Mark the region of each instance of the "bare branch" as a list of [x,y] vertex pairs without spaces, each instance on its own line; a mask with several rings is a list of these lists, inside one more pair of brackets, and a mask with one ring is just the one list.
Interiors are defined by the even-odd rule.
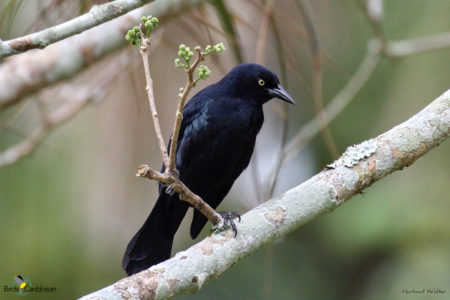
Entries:
[[377,137],[350,148],[334,165],[332,169],[325,170],[300,185],[246,213],[238,225],[239,235],[234,239],[232,232],[224,232],[208,237],[199,243],[184,251],[179,252],[172,258],[139,273],[121,280],[114,284],[84,297],[81,299],[167,299],[183,293],[195,293],[209,280],[217,277],[237,262],[269,243],[326,213],[330,212],[375,182],[389,174],[412,164],[420,157],[447,139],[450,133],[450,89],[420,112],[405,122]]
[[368,0],[367,5],[367,11],[368,15],[372,20],[376,20],[377,22],[381,23],[383,16],[383,7],[384,5],[383,0]]
[[302,15],[308,35],[310,43],[313,63],[313,98],[320,126],[320,130],[328,150],[333,158],[338,158],[339,153],[331,135],[327,122],[326,122],[323,110],[323,101],[322,78],[322,60],[317,36],[315,32],[312,16],[308,3],[304,0],[297,0],[296,2]]
[[450,32],[446,32],[432,36],[420,38],[416,38],[412,39],[388,42],[386,46],[385,53],[388,57],[392,57],[395,58],[407,56],[430,51],[442,49],[450,47]]
[[183,91],[180,95],[180,99],[178,105],[174,124],[171,143],[170,148],[170,152],[169,163],[166,172],[171,173],[177,173],[176,168],[175,162],[176,158],[176,152],[178,141],[179,133],[183,116],[182,114],[188,94],[195,85],[193,74],[199,63],[205,59],[204,55],[200,49],[196,48],[197,58],[187,71],[188,77],[188,81]]
[[[363,86],[368,79],[379,62],[382,54],[387,58],[398,58],[423,52],[441,49],[450,47],[450,33],[446,33],[424,38],[411,39],[403,41],[386,41],[382,30],[383,4],[383,0],[371,0],[365,5],[364,1],[358,0],[358,2],[363,8],[369,23],[372,27],[376,37],[372,38],[367,44],[368,49],[366,55],[358,69],[353,76],[339,93],[330,102],[323,111],[323,115],[325,124],[330,123],[351,101],[356,94]],[[284,162],[288,161],[306,145],[306,143],[320,131],[320,120],[318,116],[301,127],[297,133],[289,142],[283,152],[282,158]],[[277,169],[274,169],[268,182],[272,185],[276,177]]]
[[[22,141],[0,153],[0,167],[10,165],[33,153],[36,149],[54,129],[73,117],[87,105],[103,97],[109,86],[121,73],[117,71],[117,66],[113,65],[101,73],[100,79],[95,81],[95,87],[75,86],[67,84],[62,86],[59,90],[59,97],[63,98],[68,98],[62,105],[53,111],[48,112],[43,102],[38,99],[38,106],[41,117],[41,121],[37,128],[32,131],[31,134]],[[130,62],[126,55],[121,55],[121,62],[124,66]]]
[[187,202],[198,210],[215,225],[219,224],[222,220],[222,217],[200,197],[191,191],[178,177],[178,173],[175,166],[177,140],[182,118],[182,113],[185,101],[191,88],[195,85],[193,78],[193,72],[200,61],[204,59],[203,54],[199,51],[199,55],[194,63],[188,70],[188,82],[184,91],[180,96],[180,101],[177,110],[173,137],[170,150],[170,158],[168,157],[161,131],[153,93],[153,86],[148,63],[147,49],[150,44],[150,40],[145,38],[141,29],[142,44],[140,48],[140,52],[144,62],[145,76],[147,83],[146,89],[148,94],[153,120],[158,141],[166,170],[164,174],[153,170],[149,166],[145,165],[140,166],[136,175],[142,177],[157,181],[170,186],[170,188],[179,194],[180,200]]
[[[377,40],[373,40],[364,59],[362,61],[356,72],[342,89],[329,103],[324,110],[325,123],[330,123],[351,101],[357,93],[367,81],[380,60],[380,55],[381,47]],[[290,159],[294,154],[299,152],[302,147],[314,136],[320,131],[320,125],[318,119],[314,118],[302,127],[294,137],[289,141],[283,154],[285,161]]]
[[0,58],[6,57],[12,55],[25,52],[31,49],[40,48],[44,48],[53,43],[82,32],[122,15],[134,9],[153,1],[154,0],[117,0],[100,5],[94,5],[89,12],[63,23],[32,34],[7,41],[0,41]]
[[269,0],[265,3],[264,10],[264,18],[263,16],[262,22],[259,29],[258,38],[256,45],[256,62],[260,64],[264,64],[265,58],[265,52],[267,44],[267,37],[269,26],[269,24],[272,18],[273,12],[273,5],[274,1],[273,0]]
[[166,185],[171,189],[178,193],[180,200],[187,202],[199,211],[209,220],[220,228],[225,228],[226,225],[222,217],[209,205],[200,197],[192,192],[179,178],[175,162],[178,137],[181,124],[183,111],[185,102],[190,91],[196,84],[197,80],[194,80],[194,72],[200,62],[205,59],[206,54],[201,51],[200,47],[196,47],[198,56],[192,65],[189,65],[189,60],[186,60],[186,70],[188,77],[188,81],[186,87],[180,94],[180,99],[176,114],[174,129],[170,146],[170,158],[168,155],[163,138],[161,130],[154,97],[153,86],[148,60],[148,48],[151,43],[150,32],[157,27],[158,20],[156,18],[156,24],[147,28],[143,21],[139,24],[140,42],[134,39],[127,33],[127,39],[132,40],[132,44],[139,44],[145,72],[146,86],[156,134],[161,152],[166,172],[162,173],[153,170],[149,166],[145,165],[140,166],[136,175],[142,177],[157,181]]
[[[264,4],[263,17],[262,22],[259,28],[258,38],[256,44],[256,50],[255,59],[258,64],[264,65],[265,59],[265,52],[267,45],[267,40],[268,34],[269,24],[272,20],[273,10],[273,0],[269,0]],[[253,201],[254,205],[256,205],[264,201],[264,197],[261,188],[262,187],[258,167],[258,156],[257,151],[254,151],[252,159],[250,163],[251,177],[254,193]],[[280,107],[279,103],[270,102],[271,106],[275,112],[280,111],[276,109]]]
[[410,39],[404,40],[390,41],[386,39],[383,29],[383,0],[368,0],[366,5],[363,0],[359,0],[357,1],[363,9],[369,23],[375,35],[379,40],[383,48],[382,53],[388,58],[399,58],[420,53],[442,49],[450,47],[450,32],[442,33],[427,37]]
[[27,102],[26,101],[22,101],[11,110],[5,118],[0,121],[0,130],[4,128],[8,125],[23,111],[26,106]]
[[[282,106],[285,118],[283,118],[283,126],[281,138],[281,150],[277,157],[273,172],[271,173],[273,179],[266,189],[267,199],[272,198],[274,194],[281,170],[283,162],[283,158],[282,154],[286,146],[288,134],[288,120],[289,116],[287,112],[287,107],[286,103]],[[287,82],[286,63],[284,57],[282,41],[278,29],[275,18],[271,18],[271,25],[277,48],[278,58],[280,65],[281,76],[283,84],[285,84],[287,89],[288,80]],[[273,254],[273,250],[269,250],[266,254],[269,262],[271,261],[271,254]],[[265,277],[269,277],[268,275]]]
[[368,22],[372,29],[375,36],[381,40],[384,46],[385,37],[382,24],[383,16],[383,8],[384,4],[383,0],[368,0],[367,3],[363,0],[357,0],[364,12],[366,16]]
[[222,217],[211,207],[205,202],[197,195],[192,192],[188,187],[186,187],[182,181],[178,179],[178,177],[171,174],[157,172],[146,165],[139,166],[136,176],[158,181],[167,185],[172,189],[179,194],[180,200],[184,201],[190,204],[203,214],[203,215],[215,225],[219,224],[222,220]]
[[150,40],[146,38],[141,26],[140,35],[141,33],[142,43],[140,47],[140,54],[142,58],[143,62],[144,69],[146,82],[146,90],[148,95],[149,103],[151,111],[158,143],[162,156],[163,162],[166,167],[166,169],[169,164],[169,160],[166,146],[163,138],[158,115],[155,102],[153,88],[153,81],[151,77],[149,64],[148,59],[148,53],[147,49],[150,44]]
[[80,99],[72,100],[67,104],[64,105],[52,113],[47,115],[42,112],[44,118],[38,128],[32,131],[30,135],[22,141],[0,153],[0,168],[15,163],[22,158],[31,154],[43,141],[51,132],[56,127],[69,119],[78,113],[91,99],[83,90],[82,88],[77,88],[75,93],[72,92],[71,95],[76,95]]

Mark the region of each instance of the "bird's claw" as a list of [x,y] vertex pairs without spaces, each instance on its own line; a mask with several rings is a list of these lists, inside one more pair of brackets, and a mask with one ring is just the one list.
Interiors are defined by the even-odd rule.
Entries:
[[233,211],[234,212],[218,212],[221,216],[223,220],[223,224],[222,222],[218,224],[213,226],[211,230],[215,233],[221,232],[222,231],[230,227],[233,231],[235,234],[235,238],[237,235],[237,230],[236,225],[234,221],[234,219],[238,218],[239,222],[241,221],[241,217],[238,213]]
[[176,192],[175,191],[172,186],[173,185],[164,184],[163,185],[165,188],[165,193],[171,195],[172,195]]

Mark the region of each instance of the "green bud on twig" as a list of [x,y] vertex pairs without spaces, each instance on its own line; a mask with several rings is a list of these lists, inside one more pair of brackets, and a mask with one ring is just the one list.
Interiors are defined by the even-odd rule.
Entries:
[[140,26],[135,26],[130,30],[129,30],[125,36],[125,39],[133,45],[141,45],[141,29],[139,28],[142,28],[143,34],[146,39],[150,39],[150,34],[158,25],[158,20],[156,17],[148,16],[142,16],[140,20],[141,20],[141,22]]
[[206,46],[204,55],[206,56],[210,54],[215,52],[220,53],[224,51],[225,49],[225,47],[223,43],[220,43],[213,46],[209,45]]
[[223,43],[218,43],[220,44],[216,44],[214,47],[215,51],[219,53],[220,53],[226,50],[226,49]]
[[175,65],[175,67],[184,68],[186,68],[186,64],[182,63],[180,59],[178,58],[177,57],[174,61]]
[[201,79],[206,79],[210,76],[211,72],[209,68],[208,67],[204,65],[200,65],[197,70],[197,74],[200,80]]
[[[190,49],[190,48],[183,44],[182,43],[179,47],[178,56],[184,60],[186,64],[184,65],[183,66],[187,68],[189,67],[190,60],[194,55],[194,54]],[[179,66],[181,66],[180,64]]]
[[[193,64],[193,66],[190,65],[190,61],[194,55],[194,52],[188,47],[184,44],[179,45],[178,55],[179,57],[174,60],[175,64],[175,67],[179,67],[184,69],[189,72],[190,76],[193,74],[190,72],[196,72],[197,76],[198,77],[193,80],[193,84],[196,85],[200,80],[204,80],[210,77],[211,73],[210,69],[204,65],[196,66],[200,61],[204,60],[206,56],[210,54],[215,52],[220,53],[224,51],[225,47],[223,43],[220,43],[213,46],[209,45],[206,46],[204,52],[200,46],[197,46],[193,49],[198,53],[198,57]],[[179,95],[181,98],[184,91],[184,88],[179,88]],[[183,59],[184,63],[180,60]],[[196,65],[195,69],[192,68]]]

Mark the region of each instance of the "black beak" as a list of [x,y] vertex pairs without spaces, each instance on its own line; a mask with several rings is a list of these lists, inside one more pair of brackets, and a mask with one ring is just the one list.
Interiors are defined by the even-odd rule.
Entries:
[[296,103],[286,90],[279,84],[277,88],[271,89],[268,91],[271,96],[275,97],[292,104],[295,105]]

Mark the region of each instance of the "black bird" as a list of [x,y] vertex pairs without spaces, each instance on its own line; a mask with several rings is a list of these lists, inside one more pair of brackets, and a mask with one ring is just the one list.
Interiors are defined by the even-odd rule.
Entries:
[[[184,109],[177,148],[176,165],[181,180],[193,192],[198,195],[214,209],[218,206],[229,191],[236,179],[248,165],[254,149],[256,137],[262,126],[264,119],[262,104],[275,97],[295,105],[291,96],[284,90],[275,74],[263,66],[255,64],[241,64],[232,69],[224,78],[198,92],[187,104]],[[166,186],[159,185],[159,197],[151,213],[141,228],[129,242],[121,265],[128,275],[132,275],[169,258],[174,236],[189,207],[186,202],[179,200],[178,194],[168,192]],[[190,230],[191,238],[196,238],[208,220],[199,211],[195,210]]]

